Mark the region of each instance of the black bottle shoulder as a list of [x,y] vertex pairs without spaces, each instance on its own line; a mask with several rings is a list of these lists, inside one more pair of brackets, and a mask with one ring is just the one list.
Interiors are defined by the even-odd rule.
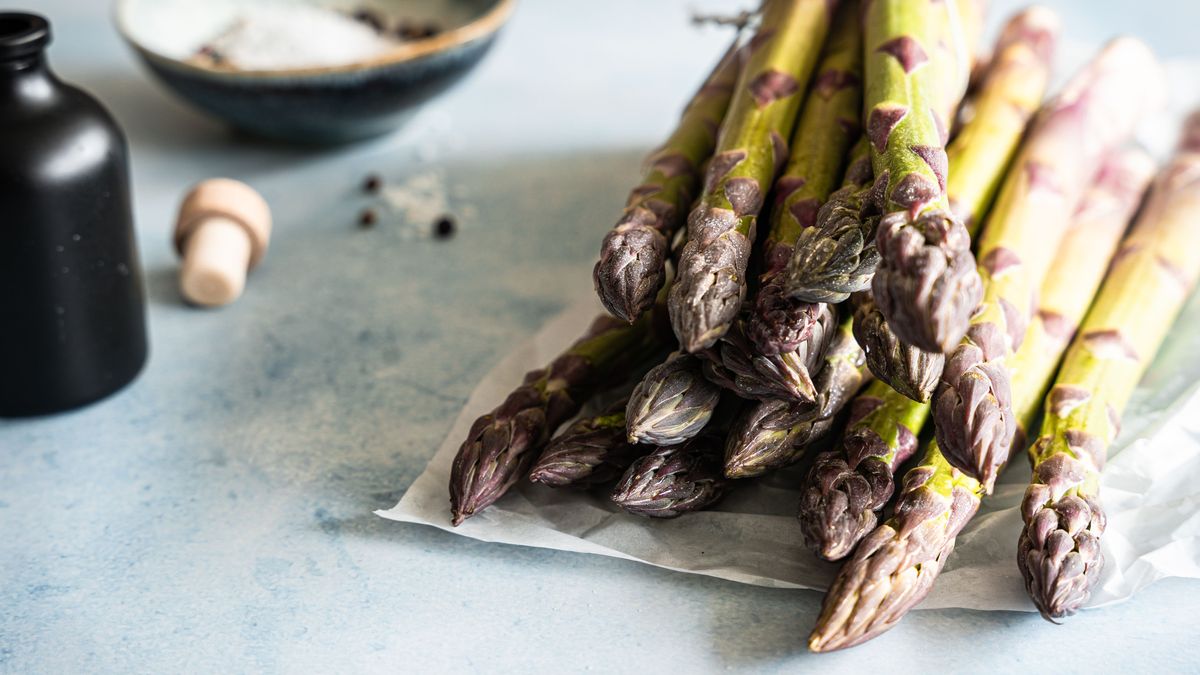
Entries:
[[25,183],[30,187],[50,183],[68,183],[92,175],[99,166],[127,162],[126,140],[120,128],[108,110],[90,95],[76,87],[55,81],[52,95],[32,103],[0,105],[0,182]]

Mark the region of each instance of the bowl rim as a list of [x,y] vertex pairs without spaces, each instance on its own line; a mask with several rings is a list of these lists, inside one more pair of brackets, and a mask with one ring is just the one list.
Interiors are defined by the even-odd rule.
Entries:
[[165,63],[179,69],[206,76],[281,79],[355,72],[413,61],[485,38],[495,33],[508,21],[518,0],[497,0],[490,9],[463,25],[435,36],[397,45],[394,49],[376,56],[341,65],[269,70],[244,70],[214,67],[165,55],[146,46],[139,41],[126,23],[126,13],[133,0],[117,0],[113,6],[115,25],[123,40],[146,58]]

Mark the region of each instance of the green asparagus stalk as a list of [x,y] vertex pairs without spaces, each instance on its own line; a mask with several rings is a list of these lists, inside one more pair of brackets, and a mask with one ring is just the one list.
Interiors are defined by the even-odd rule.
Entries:
[[721,471],[721,436],[706,432],[679,445],[658,447],[632,464],[614,489],[611,498],[622,509],[633,514],[653,518],[671,518],[712,505],[725,494],[728,484]]
[[[957,218],[969,226],[981,221],[990,202],[991,192],[1002,178],[1028,119],[1044,92],[1057,25],[1056,15],[1043,8],[1033,8],[1015,16],[1005,28],[996,50],[996,62],[979,89],[975,116],[968,122],[948,148],[947,153],[952,158],[947,186],[948,199]],[[902,341],[886,321],[883,311],[872,299],[856,295],[856,337],[867,353],[869,366],[877,377],[916,401],[925,402],[931,400],[946,361],[941,352],[929,352]]]
[[703,353],[705,375],[712,381],[744,398],[759,399],[779,398],[802,403],[811,403],[816,400],[817,392],[813,375],[821,364],[833,336],[837,331],[837,318],[831,306],[823,303],[813,305],[817,315],[809,328],[809,336],[794,350],[774,355],[765,355],[758,351],[746,334],[746,320],[739,318],[718,344]]
[[663,348],[668,339],[655,326],[654,316],[662,310],[657,308],[630,325],[605,315],[597,317],[582,337],[546,367],[526,374],[523,384],[511,393],[499,407],[475,421],[453,462],[449,486],[453,526],[457,525],[495,502],[522,476],[558,426],[576,414],[584,402],[606,384],[628,377],[630,369]]
[[[1102,281],[1124,233],[1156,169],[1155,162],[1143,150],[1131,148],[1116,151],[1104,160],[1100,171],[1082,200],[1060,248],[1059,259],[1069,254],[1075,257],[1070,264],[1052,265],[1039,292],[1038,307],[1026,331],[1022,346],[1012,359],[1014,410],[1018,425],[1013,444],[1013,448],[1026,448],[1026,429],[1040,411],[1043,397],[1064,353]],[[1023,376],[1026,372],[1039,374],[1043,377]]]
[[822,558],[833,561],[844,558],[876,524],[879,512],[893,494],[893,476],[901,464],[909,459],[917,450],[917,438],[929,414],[929,405],[918,403],[892,389],[883,381],[875,381],[852,403],[850,421],[838,448],[818,454],[801,489],[799,520],[806,545]]
[[828,434],[842,409],[870,377],[865,367],[864,355],[852,336],[849,321],[843,321],[827,351],[816,381],[816,400],[812,403],[799,403],[782,399],[767,399],[745,408],[735,420],[726,439],[724,473],[727,478],[744,478],[757,476],[793,463],[801,457],[808,446]]
[[826,0],[766,0],[760,29],[750,43],[747,63],[737,82],[698,205],[690,212],[688,223],[688,241],[681,254],[678,278],[672,290],[669,307],[672,324],[683,350],[692,353],[709,348],[726,333],[737,316],[746,291],[746,273],[759,211],[770,185],[787,158],[787,143],[810,75],[837,3]]
[[1099,540],[1105,530],[1105,515],[1099,500],[1099,477],[1108,448],[1118,434],[1121,414],[1146,367],[1154,356],[1200,276],[1200,116],[1198,112],[1189,119],[1180,151],[1157,180],[1133,231],[1121,247],[1096,300],[1070,346],[1046,402],[1040,437],[1029,452],[1035,470],[1021,506],[1025,525],[1018,544],[1018,562],[1031,598],[1045,618],[1052,620],[1072,614],[1086,602],[1104,564]]
[[1013,414],[1007,361],[1020,346],[1032,309],[1033,293],[1051,265],[1073,213],[1105,156],[1129,135],[1150,101],[1162,98],[1162,75],[1149,49],[1136,40],[1125,38],[1112,41],[1091,64],[1076,76],[1036,122],[1001,192],[979,246],[979,270],[985,281],[985,297],[963,342],[948,356],[934,400],[934,420],[938,442],[949,463],[982,482],[989,492],[1000,467],[1007,461],[1017,422]]
[[947,149],[950,169],[947,191],[951,211],[965,224],[972,235],[979,229],[979,214],[984,213],[1000,186],[1007,168],[1016,152],[1027,124],[1041,102],[1048,84],[1055,46],[1061,23],[1053,10],[1035,5],[1015,15],[1005,26],[995,48],[992,63],[980,85],[972,105],[973,113]]
[[657,294],[665,282],[669,242],[684,220],[701,182],[703,164],[712,154],[716,141],[717,131],[727,109],[742,60],[735,41],[685,109],[677,127],[663,145],[647,157],[641,183],[631,191],[624,211],[614,228],[604,237],[599,260],[592,271],[596,290],[603,304],[615,316],[631,322],[653,306]]
[[[893,517],[867,535],[832,585],[809,646],[818,651],[840,649],[866,641],[891,628],[914,606],[926,596],[955,544],[957,535],[979,508],[985,486],[951,466],[933,441],[915,467],[908,472]],[[1128,218],[1135,208],[1150,171],[1145,157],[1136,153],[1119,153],[1110,157],[1087,196],[1098,200],[1098,206],[1078,213],[1070,234],[1063,241],[1057,257],[1062,263],[1042,284],[1043,309],[1063,319],[1050,319],[1047,331],[1032,325],[1014,360],[1014,392],[1017,409],[1023,412],[1022,425],[1030,424],[1037,412],[1036,408],[1066,346],[1054,327],[1082,316],[1095,293]]]
[[939,34],[946,36],[934,45],[931,58],[941,73],[943,101],[940,111],[942,119],[953,127],[964,99],[970,90],[971,77],[980,61],[979,52],[982,45],[988,4],[988,0],[955,0],[939,4],[937,16],[942,23],[939,27]]
[[693,437],[707,425],[720,400],[721,388],[704,377],[700,357],[676,351],[663,363],[651,369],[635,387],[630,397],[626,411],[627,437],[630,443],[666,446],[680,444]]
[[580,418],[552,439],[530,470],[529,477],[531,481],[553,487],[584,487],[606,483],[617,479],[645,450],[627,441],[625,411],[627,400],[621,400],[598,415]]
[[[879,310],[899,340],[929,352],[945,352],[964,336],[971,313],[983,294],[970,249],[970,237],[962,223],[952,216],[945,193],[948,165],[945,149],[948,121],[945,116],[948,58],[932,61],[942,43],[952,41],[963,32],[961,17],[936,0],[894,0],[870,3],[865,14],[867,135],[871,142],[876,181],[873,191],[883,214],[876,229],[875,242],[880,260],[870,285]],[[958,73],[965,73],[966,63],[957,63]],[[965,90],[965,76],[957,94]]]
[[747,334],[760,353],[769,356],[796,350],[810,335],[813,322],[819,313],[815,305],[788,297],[778,276],[792,256],[795,242],[803,230],[814,225],[818,210],[834,188],[851,145],[859,134],[859,112],[861,105],[862,52],[858,1],[852,0],[842,4],[836,15],[824,52],[791,140],[792,154],[774,189],[775,203],[771,211],[771,227],[763,245],[763,272],[747,327]]

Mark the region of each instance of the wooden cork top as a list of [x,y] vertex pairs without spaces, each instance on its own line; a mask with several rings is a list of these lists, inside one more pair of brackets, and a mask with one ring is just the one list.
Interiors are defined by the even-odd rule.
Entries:
[[251,254],[248,267],[252,269],[260,262],[266,251],[270,238],[272,223],[269,206],[257,191],[242,182],[226,178],[207,179],[193,187],[181,205],[174,236],[175,247],[180,255],[185,257],[188,239],[198,226],[207,219],[215,217],[225,218],[237,223],[247,232],[251,243]]

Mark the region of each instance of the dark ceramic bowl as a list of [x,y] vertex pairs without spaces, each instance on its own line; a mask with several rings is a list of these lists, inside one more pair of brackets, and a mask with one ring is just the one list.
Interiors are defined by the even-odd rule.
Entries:
[[444,31],[432,37],[398,44],[395,49],[363,61],[330,67],[251,71],[218,67],[193,58],[201,46],[233,21],[239,9],[255,4],[255,0],[118,0],[115,17],[120,32],[156,77],[188,102],[242,130],[273,139],[305,143],[337,143],[373,137],[397,128],[423,104],[455,83],[483,57],[512,11],[516,0],[283,0],[292,4],[316,4],[350,11],[366,6],[393,24],[402,20],[431,21],[442,26]]

